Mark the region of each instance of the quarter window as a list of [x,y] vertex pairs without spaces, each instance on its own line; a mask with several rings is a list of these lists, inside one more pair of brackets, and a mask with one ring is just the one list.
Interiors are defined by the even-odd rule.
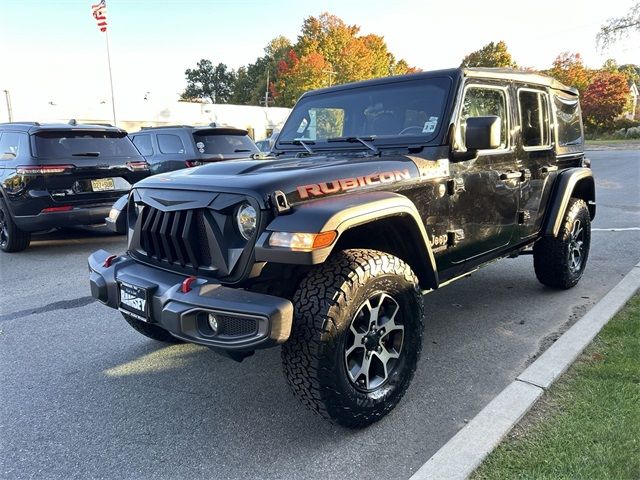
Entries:
[[580,145],[584,142],[581,120],[580,108],[579,104],[578,97],[558,92],[554,95],[554,99],[558,130],[558,142],[560,146]]
[[508,129],[508,117],[505,92],[502,89],[479,87],[472,86],[466,90],[460,117],[460,138],[462,145],[464,143],[466,128],[466,121],[468,117],[496,116],[500,118],[501,122],[501,128],[500,149],[506,148],[508,144],[508,139],[507,135]]
[[13,160],[19,155],[20,135],[17,133],[4,132],[0,138],[0,160]]
[[179,136],[170,134],[157,134],[158,145],[160,152],[164,154],[185,154],[185,149],[183,143]]
[[550,133],[549,110],[548,98],[545,92],[524,90],[520,90],[518,95],[523,148],[530,148],[541,147],[550,145]]
[[133,142],[139,151],[141,155],[146,156],[152,156],[154,152],[151,141],[151,136],[148,134],[141,135],[137,135],[133,137]]

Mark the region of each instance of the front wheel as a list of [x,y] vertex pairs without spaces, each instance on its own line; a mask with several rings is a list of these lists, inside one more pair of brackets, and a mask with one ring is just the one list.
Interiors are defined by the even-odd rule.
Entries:
[[291,338],[283,345],[282,356],[285,375],[294,395],[304,404],[325,418],[347,427],[360,428],[376,422],[392,410],[403,396],[413,377],[422,348],[423,322],[423,300],[417,279],[409,266],[401,260],[385,253],[371,250],[347,250],[338,253],[307,275],[294,296],[295,317]]
[[590,247],[591,231],[590,215],[586,203],[582,199],[571,198],[566,211],[560,231],[557,237],[544,237],[535,244],[533,249],[534,267],[537,278],[543,284],[553,288],[567,289],[576,285],[582,276],[587,262]]

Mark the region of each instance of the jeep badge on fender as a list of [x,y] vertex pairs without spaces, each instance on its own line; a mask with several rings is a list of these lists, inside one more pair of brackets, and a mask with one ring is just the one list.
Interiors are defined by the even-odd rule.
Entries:
[[595,215],[594,179],[584,155],[584,141],[578,91],[543,75],[494,69],[451,69],[364,81],[306,93],[300,98],[282,129],[268,158],[208,164],[184,171],[148,178],[134,185],[124,209],[129,217],[127,253],[114,258],[103,249],[89,256],[91,295],[122,313],[126,321],[141,334],[162,342],[193,342],[240,361],[258,349],[281,345],[284,373],[295,396],[321,416],[348,427],[362,428],[384,417],[398,403],[411,383],[422,350],[424,323],[423,294],[447,284],[496,259],[532,252],[535,273],[540,283],[564,290],[577,284],[584,272],[589,254],[591,222]]

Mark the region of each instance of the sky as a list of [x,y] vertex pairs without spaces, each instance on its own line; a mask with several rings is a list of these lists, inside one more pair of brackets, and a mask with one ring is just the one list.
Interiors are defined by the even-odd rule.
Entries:
[[[522,2],[515,0],[397,0],[337,0],[321,1],[181,0],[107,0],[108,29],[116,104],[141,102],[146,93],[151,101],[174,102],[185,86],[184,71],[203,57],[235,69],[260,57],[268,41],[281,33],[295,42],[304,18],[327,11],[361,27],[361,32],[383,35],[392,54],[424,70],[457,66],[465,55],[491,41],[504,40],[516,61],[523,66],[546,69],[562,51],[580,52],[589,67],[598,67],[609,57],[621,63],[640,63],[640,38],[637,34],[604,52],[596,50],[595,36],[605,19],[626,14],[634,0],[609,0],[604,2],[569,0],[542,0]],[[10,90],[14,111],[27,112],[64,105],[95,105],[110,101],[105,35],[99,31],[91,14],[92,0],[0,0],[0,90]],[[4,98],[0,98],[0,121],[5,117]]]

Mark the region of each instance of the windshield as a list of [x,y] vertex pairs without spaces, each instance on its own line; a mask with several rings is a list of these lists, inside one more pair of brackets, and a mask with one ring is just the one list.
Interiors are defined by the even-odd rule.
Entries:
[[296,105],[278,138],[278,145],[305,142],[316,144],[333,140],[360,138],[375,140],[376,144],[387,143],[394,144],[416,142],[427,143],[437,135],[443,120],[443,114],[451,83],[449,78],[425,78],[379,85],[367,86],[309,96],[301,99]]
[[194,133],[194,138],[196,146],[201,154],[222,155],[236,155],[258,153],[258,149],[251,139],[245,135],[219,134],[202,134]]
[[118,132],[61,131],[39,132],[35,137],[37,156],[42,158],[95,157],[139,157],[139,153],[125,134]]

